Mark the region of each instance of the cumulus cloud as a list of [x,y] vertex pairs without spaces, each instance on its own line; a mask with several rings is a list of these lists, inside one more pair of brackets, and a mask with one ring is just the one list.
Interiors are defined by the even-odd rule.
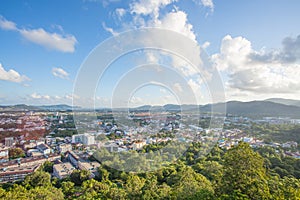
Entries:
[[183,92],[183,91],[182,87],[180,83],[175,83],[173,86],[173,91],[174,89],[175,93],[179,93]]
[[130,104],[136,106],[141,105],[146,101],[144,100],[140,97],[132,96],[129,101]]
[[52,71],[52,75],[56,77],[58,77],[64,79],[68,79],[69,77],[69,75],[64,69],[60,68],[53,68]]
[[15,23],[11,21],[6,20],[3,16],[0,16],[0,28],[4,30],[17,30],[17,27]]
[[298,61],[299,54],[296,53],[300,46],[298,42],[298,36],[295,40],[291,38],[283,40],[283,49],[275,50],[268,52],[264,49],[257,51],[253,49],[250,41],[242,37],[237,37],[233,38],[228,35],[223,38],[220,50],[220,53],[213,55],[212,58],[219,70],[224,71],[229,77],[227,84],[230,88],[251,92],[256,94],[261,93],[279,94],[300,92],[300,83],[299,79],[300,73],[300,63]]
[[3,68],[2,64],[0,62],[0,80],[3,80],[13,82],[20,83],[26,81],[30,81],[30,80],[27,76],[23,75],[21,75],[16,71],[12,69],[11,69],[7,71]]
[[[139,28],[147,28],[151,27],[164,29],[179,33],[192,40],[188,42],[178,41],[178,36],[166,33],[166,40],[162,40],[162,34],[148,34],[146,38],[142,40],[145,47],[153,46],[160,47],[153,52],[144,51],[145,58],[147,62],[154,63],[164,64],[172,66],[175,71],[183,77],[185,77],[193,87],[198,92],[201,87],[202,81],[199,81],[199,74],[201,74],[203,78],[210,80],[211,75],[207,68],[211,67],[211,65],[207,66],[207,62],[202,58],[205,56],[201,50],[201,46],[197,44],[197,39],[196,34],[193,29],[193,25],[189,21],[188,14],[175,6],[171,11],[161,12],[165,8],[171,5],[178,0],[158,0],[154,1],[142,0],[136,0],[130,4],[129,9],[126,13],[130,19],[131,18],[130,22],[123,22],[117,30],[120,32],[124,30]],[[107,31],[114,35],[116,31],[114,29],[103,26]],[[180,52],[179,56],[163,50],[165,49],[169,50],[171,49],[175,52]],[[181,92],[183,90],[180,84],[177,84],[174,89]],[[206,42],[203,46],[208,47],[210,42]],[[172,39],[173,35],[177,39]],[[207,1],[205,6],[209,5]],[[114,13],[118,13],[116,9]],[[118,19],[115,23],[119,23]],[[189,60],[185,60],[185,58],[189,58]],[[119,14],[122,15],[123,11]]]
[[188,24],[187,13],[184,12],[179,10],[175,10],[172,12],[168,13],[160,20],[153,20],[148,23],[148,26],[151,27],[157,27],[171,30],[182,34],[186,36],[195,41],[196,40],[196,36],[193,30],[193,26],[189,23]]
[[21,35],[26,39],[31,42],[42,46],[48,49],[58,50],[58,51],[71,53],[75,51],[75,45],[77,41],[75,37],[71,35],[66,35],[64,36],[60,34],[54,33],[50,33],[41,28],[37,29],[24,29],[20,30]]
[[103,29],[108,32],[112,34],[113,36],[117,36],[118,34],[116,31],[109,27],[108,28],[104,22],[102,24]]
[[207,41],[205,42],[200,46],[204,49],[205,49],[209,47],[210,46],[210,42]]
[[287,63],[292,63],[296,62],[300,60],[300,36],[299,34],[296,38],[288,37],[284,38],[282,42],[282,46],[281,50],[275,50],[267,52],[263,50],[258,52],[253,52],[250,56],[254,61],[261,62],[268,62]]
[[55,33],[50,33],[41,28],[35,29],[19,29],[14,22],[6,20],[4,17],[0,17],[0,28],[4,30],[11,30],[19,32],[23,38],[31,42],[39,45],[44,47],[48,49],[55,50],[63,52],[71,53],[75,51],[75,46],[77,42],[75,36]]
[[[161,52],[160,53],[162,57],[169,56],[172,62],[172,66],[182,74],[187,77],[196,75],[201,72],[204,78],[209,79],[210,75],[206,68],[206,67],[202,60],[201,47],[197,44],[196,37],[192,24],[189,23],[187,13],[184,12],[178,9],[166,14],[158,19],[148,21],[147,24],[148,27],[154,27],[166,29],[172,31],[177,32],[187,37],[192,40],[194,44],[191,43],[187,44],[188,43],[183,44],[179,44],[180,40],[176,42],[178,43],[174,43],[174,40],[170,40],[170,44],[165,41],[160,41],[162,48],[168,48],[172,46],[176,45],[181,47],[180,51],[182,56],[185,55],[192,55],[190,62],[196,65],[194,67],[181,57],[172,54]],[[158,41],[154,36],[149,36],[153,41]],[[206,45],[209,45],[207,41]]]
[[37,92],[31,93],[33,94],[28,95],[26,99],[27,99],[28,103],[48,104],[66,104],[64,103],[70,104],[72,103],[72,99],[74,98],[78,98],[75,94],[74,96],[71,94],[59,95],[55,95],[41,94]]
[[[211,12],[215,11],[214,10],[214,4],[213,0],[192,0],[195,4],[206,8],[210,9]],[[206,15],[207,17],[208,12]]]
[[202,5],[209,8],[213,11],[214,7],[214,4],[212,0],[201,0]]
[[49,100],[50,98],[50,96],[48,95],[41,95],[35,92],[31,94],[30,97],[34,99],[44,99]]
[[159,10],[167,5],[172,4],[170,3],[177,1],[175,0],[157,0],[153,1],[145,0],[134,1],[130,6],[131,12],[131,14],[144,15],[150,15],[155,18],[158,18],[159,14]]
[[117,8],[115,11],[116,14],[119,20],[121,20],[124,15],[126,14],[126,10],[122,8]]

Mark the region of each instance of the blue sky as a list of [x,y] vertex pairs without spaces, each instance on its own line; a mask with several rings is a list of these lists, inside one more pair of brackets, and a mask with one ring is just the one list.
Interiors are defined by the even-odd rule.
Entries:
[[[300,39],[299,12],[300,4],[299,0],[250,0],[246,1],[218,0],[155,0],[150,1],[140,0],[121,1],[117,0],[78,0],[55,1],[0,1],[0,104],[54,104],[63,103],[72,104],[72,96],[75,79],[79,69],[84,60],[95,47],[106,39],[129,30],[146,27],[157,27],[176,31],[197,42],[207,53],[215,68],[219,70],[224,82],[226,100],[250,100],[277,97],[300,99],[300,84],[299,80],[300,70]],[[142,56],[134,54],[114,63],[102,81],[103,86],[97,89],[95,96],[98,106],[108,106],[112,96],[111,92],[120,77],[133,66],[138,64],[135,59]],[[171,92],[162,87],[149,86],[135,93],[129,101],[133,105],[172,103],[176,103],[176,95],[172,97],[172,92],[176,94],[182,92],[182,86],[178,83]],[[188,85],[200,96],[200,103],[211,102],[203,89],[202,82],[196,78],[187,76]],[[143,52],[145,60],[149,59],[150,52]],[[90,102],[85,100],[82,106],[90,106]],[[163,64],[170,65],[175,62],[168,61]],[[192,103],[185,101],[181,103]]]

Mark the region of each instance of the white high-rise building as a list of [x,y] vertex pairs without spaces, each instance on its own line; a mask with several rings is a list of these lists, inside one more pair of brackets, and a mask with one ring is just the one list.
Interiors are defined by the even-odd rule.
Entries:
[[86,145],[91,145],[95,144],[95,137],[92,135],[88,134],[84,134],[83,139],[83,144]]
[[88,145],[92,145],[95,144],[95,138],[94,136],[87,133],[82,134],[74,135],[72,137],[72,143],[81,143],[88,146]]

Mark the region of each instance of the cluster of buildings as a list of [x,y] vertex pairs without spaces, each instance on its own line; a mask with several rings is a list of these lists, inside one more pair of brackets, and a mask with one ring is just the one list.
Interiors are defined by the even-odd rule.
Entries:
[[19,114],[21,113],[16,114],[0,113],[0,134],[6,132],[4,133],[10,132],[14,133],[15,132],[21,133],[37,131],[45,131],[47,128],[49,124],[47,122],[44,117],[43,117],[39,114],[27,113]]
[[57,154],[50,154],[47,156],[41,156],[22,158],[13,160],[6,162],[0,163],[0,183],[7,182],[12,182],[16,181],[23,180],[27,175],[32,173],[39,169],[41,165],[47,161],[53,162],[57,161],[61,159],[61,155]]
[[[296,148],[298,144],[292,141],[280,144],[276,143],[267,144],[263,141],[245,134],[243,129],[233,128],[228,130],[203,128],[198,125],[193,125],[192,120],[197,124],[199,119],[199,115],[181,116],[177,114],[151,115],[147,113],[136,113],[131,115],[130,118],[137,126],[116,125],[110,115],[105,116],[99,120],[95,120],[90,124],[85,124],[95,129],[95,131],[63,137],[55,137],[56,132],[51,132],[45,137],[41,137],[38,133],[32,137],[28,137],[33,132],[40,130],[48,130],[52,122],[57,121],[57,125],[64,125],[64,123],[70,123],[70,119],[58,115],[57,113],[55,117],[44,117],[32,113],[19,115],[7,113],[0,118],[0,133],[20,132],[24,131],[24,134],[19,134],[15,137],[6,137],[2,138],[0,146],[0,182],[11,182],[19,180],[23,180],[26,175],[30,174],[39,169],[44,162],[49,161],[54,163],[52,175],[60,179],[67,177],[76,169],[89,171],[93,179],[97,174],[97,168],[101,165],[97,162],[87,159],[93,152],[100,148],[104,148],[111,152],[117,152],[134,150],[138,151],[147,145],[177,140],[184,142],[192,142],[196,140],[204,142],[209,141],[216,142],[222,148],[228,149],[242,141],[249,143],[252,147],[267,146],[288,148]],[[247,128],[252,121],[248,118],[242,117],[228,116],[225,120],[225,125],[239,125]],[[265,118],[254,122],[261,123],[299,123],[298,121],[285,119],[273,118]],[[9,150],[16,147],[21,148],[27,157],[10,160],[9,155]],[[300,153],[294,152],[286,151],[286,155],[300,158]],[[167,132],[176,132],[176,138],[166,134],[162,136],[157,133],[163,134]],[[64,129],[63,126],[58,126],[57,130]],[[64,160],[61,159],[61,155],[64,155]]]
[[56,164],[53,165],[53,176],[54,176],[60,179],[65,178],[71,174],[75,169],[84,170],[86,170],[90,172],[90,178],[94,178],[98,173],[97,168],[101,167],[100,166],[100,164],[98,162],[94,161],[90,161],[78,155],[74,152],[73,151],[69,151],[67,154],[67,161]]
[[[87,147],[95,144],[95,136],[90,134],[83,134],[73,135],[73,137],[54,137],[52,133],[43,138],[38,134],[33,137],[26,137],[26,134],[42,129],[45,130],[49,127],[48,120],[46,120],[42,117],[31,114],[10,114],[6,113],[4,118],[0,118],[0,127],[5,127],[0,130],[0,137],[1,135],[1,130],[8,131],[9,133],[13,132],[24,131],[24,134],[10,134],[15,136],[13,137],[4,137],[0,142],[0,183],[19,181],[24,179],[28,175],[36,171],[47,161],[53,162],[53,176],[61,179],[67,177],[76,169],[90,171],[92,179],[97,175],[97,168],[101,165],[97,162],[88,161],[89,154],[87,154],[83,151],[76,152],[72,151],[79,145],[80,146]],[[25,153],[25,157],[14,159],[10,159],[9,154],[10,150],[16,148],[21,149]],[[59,118],[59,122],[63,124],[63,119]],[[65,160],[62,160],[62,155],[64,155]]]

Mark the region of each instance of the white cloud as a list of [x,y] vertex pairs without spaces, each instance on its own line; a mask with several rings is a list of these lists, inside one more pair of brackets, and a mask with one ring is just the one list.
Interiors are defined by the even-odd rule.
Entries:
[[177,0],[155,0],[151,1],[147,0],[138,0],[140,1],[136,1],[130,5],[131,10],[131,14],[144,15],[150,15],[156,19],[159,15],[159,10],[167,5],[171,4],[173,2]]
[[175,83],[173,87],[173,88],[175,92],[175,93],[179,93],[183,92],[182,86],[178,83]]
[[[191,0],[197,5],[202,6],[207,8],[210,9],[211,12],[215,11],[214,10],[214,6],[215,8],[213,0]],[[206,17],[208,14],[209,13],[206,13]]]
[[[27,98],[28,103],[48,104],[65,104],[65,103],[70,105],[72,102],[73,96],[72,94],[60,95],[51,95],[45,94],[43,95],[36,92],[33,93],[27,96],[30,98]],[[77,99],[78,98],[76,95],[73,97]]]
[[284,38],[282,42],[282,49],[280,50],[273,50],[269,52],[266,52],[265,49],[261,50],[262,51],[252,53],[250,57],[255,61],[260,62],[275,62],[288,63],[292,63],[296,62],[300,60],[300,36],[299,34],[296,38],[288,37]]
[[239,37],[233,38],[229,35],[226,35],[222,40],[220,51],[220,53],[218,54],[213,55],[212,57],[217,64],[218,69],[221,70],[229,69],[230,70],[234,70],[238,68],[244,67],[240,65],[246,65],[249,61],[249,60],[248,56],[253,52],[251,44],[251,42],[246,39],[242,37]]
[[0,80],[3,80],[13,82],[20,83],[26,81],[30,81],[30,80],[27,76],[23,75],[21,75],[16,71],[12,69],[11,69],[7,71],[3,68],[2,64],[0,62]]
[[154,20],[149,23],[148,26],[153,27],[157,27],[171,30],[177,32],[178,32],[186,36],[195,41],[196,40],[196,36],[194,32],[193,31],[193,26],[189,23],[188,22],[187,15],[185,12],[178,10],[171,12],[166,14],[161,20]]
[[203,95],[201,91],[201,84],[202,84],[201,80],[197,79],[196,80],[194,79],[189,79],[188,82],[189,87],[190,87],[193,92],[196,99],[197,104],[198,103],[202,101],[201,100],[203,97]]
[[[285,49],[284,45],[282,50],[275,50],[268,52],[264,50],[257,51],[252,48],[250,41],[242,37],[233,38],[228,35],[223,38],[220,50],[220,53],[213,55],[212,58],[219,70],[224,71],[228,76],[227,87],[237,90],[246,92],[250,92],[253,94],[295,94],[300,92],[300,83],[299,79],[300,75],[300,65],[296,56],[293,53],[294,58],[286,62],[285,55],[289,55]],[[300,50],[300,42],[298,45],[297,40],[293,40],[294,42],[290,45],[297,49],[298,47]]]
[[0,28],[6,30],[17,30],[16,24],[14,22],[6,20],[3,16],[0,16]]
[[[147,27],[154,27],[166,29],[180,33],[194,41],[196,45],[196,35],[193,30],[193,26],[188,22],[187,13],[186,13],[177,9],[169,13],[168,13],[159,19],[152,19],[147,22]],[[172,54],[167,54],[163,52],[160,52],[161,56],[170,56],[172,60],[172,66],[181,72],[185,76],[191,76],[197,74],[199,70],[195,69],[195,67],[199,67],[203,65],[202,64],[200,46],[192,46],[186,47],[181,49],[182,55],[194,55],[193,60],[189,60],[197,65],[194,67],[187,63],[184,59]],[[174,41],[170,40],[170,44],[165,41],[160,41],[162,48],[168,48],[171,46],[177,45]],[[153,41],[158,41],[154,36],[149,36]],[[152,56],[151,54],[147,54],[147,56]],[[160,56],[156,56],[157,61],[159,57]],[[151,57],[147,60],[153,60]]]
[[200,84],[193,79],[189,79],[188,82],[188,84],[193,91],[194,93],[198,93],[200,90]]
[[[56,50],[58,51],[71,53],[75,51],[75,45],[77,42],[75,36],[71,35],[64,35],[56,33],[50,33],[41,28],[37,29],[18,29],[15,23],[11,21],[6,20],[4,17],[0,16],[0,28],[4,29],[5,30],[11,30],[16,31],[20,33],[22,37],[31,42],[39,45],[44,47],[48,49]],[[61,26],[57,25],[55,26],[60,27],[60,31],[62,31],[63,30]]]
[[19,30],[20,34],[26,39],[29,41],[42,46],[48,49],[58,50],[58,51],[71,53],[75,51],[75,45],[77,41],[75,37],[71,35],[63,35],[55,33],[50,33],[41,28],[37,29],[25,29]]
[[68,94],[64,96],[65,99],[72,100],[73,99],[73,95],[72,94]]
[[205,42],[200,46],[204,49],[205,49],[209,47],[210,46],[210,42],[207,41]]
[[212,0],[201,0],[202,5],[209,8],[213,11],[214,7],[214,4]]
[[126,14],[126,10],[122,8],[117,8],[115,11],[116,15],[117,15],[119,20],[121,20],[124,15]]
[[[201,74],[204,79],[209,80],[211,76],[207,69],[207,68],[212,66],[206,66],[205,60],[202,60],[204,55],[201,50],[201,46],[197,44],[196,35],[193,29],[193,25],[189,22],[187,13],[176,7],[170,12],[162,12],[165,7],[178,0],[158,0],[154,1],[144,0],[137,0],[130,4],[131,5],[128,12],[131,19],[129,23],[121,23],[118,32],[130,29],[154,27],[168,30],[179,33],[191,40],[190,42],[182,41],[178,41],[178,37],[171,34],[166,34],[166,40],[162,40],[163,35],[154,34],[150,34],[144,39],[142,40],[144,47],[155,46],[160,47],[154,51],[156,52],[150,52],[145,50],[146,61],[152,63],[157,63],[162,64],[166,63],[174,68],[177,73],[188,80],[193,80],[195,84],[193,88],[200,87],[201,81],[199,82],[197,77]],[[116,32],[114,29],[106,27],[104,23],[102,24],[105,29],[113,34]],[[180,52],[179,56],[163,50],[165,49],[169,50],[171,49],[175,52]],[[176,90],[181,91],[184,89],[178,84],[175,87]],[[208,47],[210,43],[206,42],[203,47]],[[119,23],[118,19],[115,23]],[[176,39],[172,39],[173,35]],[[188,62],[185,58],[189,58]]]
[[143,105],[145,103],[145,99],[144,101],[141,97],[132,96],[129,101],[129,103],[133,106]]
[[52,75],[53,75],[60,78],[64,79],[68,79],[69,77],[69,75],[64,69],[60,68],[53,68],[52,71]]
[[104,30],[110,33],[114,36],[117,36],[119,34],[111,28],[106,26],[106,25],[103,21],[102,25]]
[[30,97],[34,99],[42,99],[49,100],[50,98],[50,96],[48,95],[41,95],[35,92],[31,94]]

